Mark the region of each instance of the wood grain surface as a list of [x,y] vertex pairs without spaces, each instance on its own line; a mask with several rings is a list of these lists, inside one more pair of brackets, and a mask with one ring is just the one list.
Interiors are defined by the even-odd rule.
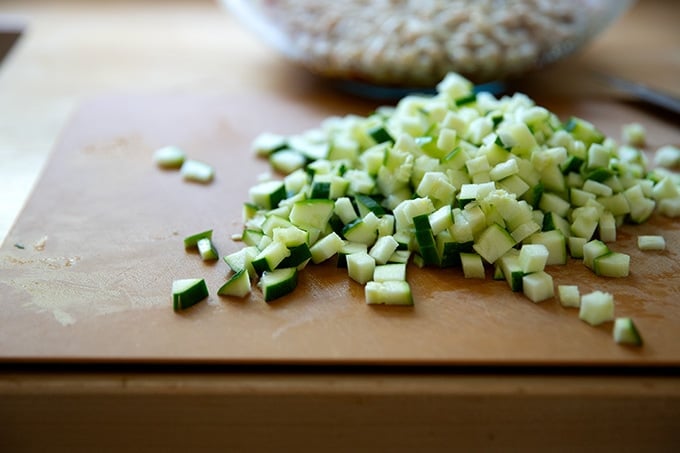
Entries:
[[[642,348],[628,348],[613,343],[610,322],[594,328],[579,320],[577,310],[564,308],[554,299],[537,304],[509,290],[504,282],[464,279],[459,269],[407,269],[415,300],[415,307],[375,307],[364,304],[363,288],[331,263],[305,268],[294,294],[266,305],[257,289],[245,300],[222,299],[215,294],[229,271],[225,263],[204,264],[197,254],[184,251],[182,237],[212,227],[217,247],[222,255],[242,247],[230,237],[242,230],[241,207],[259,174],[270,170],[266,162],[253,156],[248,144],[262,130],[294,134],[316,125],[328,114],[367,113],[370,105],[343,102],[341,97],[306,106],[287,98],[244,94],[224,96],[170,95],[101,97],[84,104],[66,128],[27,206],[0,251],[0,340],[2,361],[54,361],[362,364],[623,365],[680,365],[680,291],[680,222],[656,217],[645,225],[624,227],[612,248],[631,254],[632,276],[626,279],[597,278],[578,261],[549,269],[557,284],[579,284],[582,293],[598,289],[614,294],[617,316],[634,316],[646,342]],[[606,132],[617,137],[623,123],[639,120],[649,128],[650,146],[679,142],[677,129],[624,105],[562,102],[547,106],[562,114],[578,114],[590,119]],[[150,159],[155,148],[169,144],[181,145],[191,157],[211,163],[216,169],[216,181],[208,185],[184,182],[178,172],[159,170]],[[180,314],[172,311],[170,289],[173,278],[205,277],[210,289],[210,299]],[[641,252],[635,247],[637,234],[664,234],[668,246],[665,252]]]

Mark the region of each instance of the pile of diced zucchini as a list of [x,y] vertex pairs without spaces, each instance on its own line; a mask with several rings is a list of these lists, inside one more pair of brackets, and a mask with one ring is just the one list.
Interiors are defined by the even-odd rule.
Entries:
[[[437,95],[407,95],[396,106],[379,108],[369,116],[330,117],[315,128],[290,137],[265,132],[252,143],[257,155],[267,158],[278,175],[254,184],[244,207],[244,229],[240,236],[245,248],[223,258],[233,271],[234,294],[241,296],[251,290],[245,280],[257,281],[267,302],[294,291],[298,272],[308,264],[334,259],[349,277],[365,287],[366,303],[410,305],[413,299],[406,275],[406,264],[461,269],[466,278],[485,278],[488,270],[496,279],[506,279],[511,291],[521,291],[535,303],[555,296],[553,281],[544,266],[567,263],[569,257],[580,259],[599,276],[621,277],[629,274],[630,257],[615,250],[616,230],[623,222],[644,223],[656,209],[667,216],[680,216],[679,179],[671,172],[647,169],[645,154],[637,147],[618,144],[584,119],[570,118],[565,122],[521,93],[498,98],[487,92],[474,93],[472,83],[456,74],[450,74],[437,86]],[[221,294],[229,294],[230,281]]]

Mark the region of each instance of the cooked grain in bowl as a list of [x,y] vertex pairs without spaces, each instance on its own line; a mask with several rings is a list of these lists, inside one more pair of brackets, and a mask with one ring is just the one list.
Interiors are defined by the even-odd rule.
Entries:
[[[475,1],[417,0],[251,0],[238,5],[265,20],[274,30],[279,46],[287,55],[315,72],[328,76],[355,79],[381,84],[433,85],[449,71],[455,71],[478,82],[501,79],[551,61],[577,48],[606,22],[613,18],[612,3],[601,0],[479,0]],[[622,10],[629,1],[619,1],[617,9]]]

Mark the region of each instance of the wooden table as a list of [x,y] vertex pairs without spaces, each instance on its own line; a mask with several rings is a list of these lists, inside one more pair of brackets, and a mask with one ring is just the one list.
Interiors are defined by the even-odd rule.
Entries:
[[[415,450],[504,450],[511,449],[671,451],[680,444],[680,383],[676,370],[531,368],[286,367],[222,367],[46,365],[13,364],[2,366],[0,377],[0,451],[185,450],[269,451],[274,449],[322,451]],[[84,100],[105,93],[234,93],[246,87],[265,93],[287,93],[303,102],[315,103],[329,87],[286,63],[210,1],[177,1],[162,2],[6,1],[0,4],[0,30],[23,27],[21,37],[0,67],[0,237],[4,237],[19,212],[68,119]],[[680,95],[680,10],[674,0],[643,0],[582,53],[518,82],[517,87],[540,100],[599,98],[609,103],[616,94],[596,83],[593,72],[601,71],[637,80]],[[678,119],[627,101],[652,121],[676,125]]]

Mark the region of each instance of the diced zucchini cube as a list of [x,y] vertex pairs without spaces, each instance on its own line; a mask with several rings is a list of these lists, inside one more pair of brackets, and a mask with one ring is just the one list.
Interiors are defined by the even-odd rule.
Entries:
[[212,239],[213,230],[207,230],[185,237],[183,241],[185,248],[189,248],[196,247],[198,242],[202,239]]
[[364,284],[372,280],[376,264],[374,258],[365,252],[352,253],[346,257],[348,274],[350,278],[361,284]]
[[652,250],[661,251],[665,249],[665,240],[663,236],[659,235],[640,235],[637,239],[637,245],[640,250],[648,251]]
[[665,176],[658,182],[654,186],[652,192],[652,196],[655,200],[659,201],[663,199],[672,198],[677,198],[680,194],[680,189],[674,180],[669,176]]
[[587,239],[575,236],[569,236],[568,240],[568,244],[569,252],[572,258],[578,259],[583,258],[583,247],[588,241]]
[[378,282],[391,281],[406,281],[406,263],[391,263],[387,264],[377,265],[374,270],[373,280]]
[[251,293],[251,282],[247,271],[244,269],[236,273],[235,273],[218,289],[217,294],[221,296],[230,296],[242,298]]
[[588,150],[587,161],[587,168],[589,169],[604,168],[608,167],[611,155],[610,151],[606,147],[598,143],[594,143],[589,146]]
[[341,197],[335,200],[334,212],[340,219],[344,224],[350,223],[359,217],[354,207],[350,198],[346,197]]
[[645,145],[646,139],[646,129],[642,124],[638,123],[630,123],[622,125],[622,137],[625,144],[633,146],[641,147]]
[[617,252],[612,252],[596,257],[593,262],[593,270],[596,275],[607,277],[626,277],[629,275],[630,263],[630,256],[626,254]]
[[297,268],[280,268],[272,271],[265,271],[262,275],[258,284],[262,291],[265,302],[269,302],[284,296],[292,292],[297,286]]
[[283,243],[286,247],[293,247],[304,243],[308,243],[309,239],[309,234],[307,231],[291,225],[289,226],[275,227],[272,231],[272,237],[274,241]]
[[283,150],[277,151],[269,155],[269,161],[273,169],[274,169],[286,175],[290,174],[299,169],[303,168],[306,162],[306,156],[295,150],[285,149]]
[[658,209],[659,213],[667,217],[672,218],[676,218],[680,217],[680,196],[675,198],[666,198],[659,201],[658,205]]
[[429,171],[424,174],[416,189],[417,194],[422,197],[428,197],[432,199],[437,200],[444,205],[451,205],[454,199],[456,189],[449,181],[445,173],[437,171]]
[[343,246],[338,253],[337,267],[342,268],[347,268],[347,256],[351,254],[360,252],[367,253],[368,248],[366,244],[345,241]]
[[180,148],[176,146],[165,146],[156,150],[153,155],[153,159],[158,166],[164,168],[180,168],[184,162],[187,154]]
[[562,265],[567,263],[566,239],[560,230],[553,230],[551,231],[539,232],[532,235],[527,239],[526,243],[537,244],[543,244],[547,249],[549,253],[546,265]]
[[397,249],[399,245],[397,241],[391,236],[383,236],[378,238],[374,245],[370,248],[369,255],[375,259],[376,263],[382,265],[386,264],[389,259]]
[[373,212],[369,212],[366,216],[357,219],[344,227],[342,231],[343,236],[349,241],[363,243],[369,245],[373,245],[377,238],[378,234],[379,219]]
[[510,289],[514,292],[522,291],[522,287],[524,274],[519,263],[519,254],[515,253],[517,249],[513,249],[498,260],[499,264],[500,262],[501,269]]
[[291,267],[302,268],[312,257],[311,251],[307,243],[303,243],[295,246],[288,247],[290,254],[280,262],[278,267],[283,268],[287,267]]
[[264,132],[257,136],[253,141],[251,147],[256,154],[260,156],[267,156],[276,151],[279,151],[283,149],[287,146],[287,140],[285,136],[268,132]]
[[[490,178],[494,181],[499,181],[509,177],[515,175],[519,172],[519,168],[516,159],[510,159],[503,162],[497,163],[489,172]],[[528,190],[528,184],[527,187]]]
[[642,346],[642,339],[632,319],[628,317],[621,317],[615,319],[614,323],[613,336],[616,343],[638,346]]
[[255,270],[259,275],[266,271],[271,271],[277,268],[284,259],[290,255],[290,251],[282,242],[272,242],[266,247],[253,259],[252,264]]
[[544,192],[537,206],[544,212],[553,212],[557,214],[562,217],[566,218],[570,210],[571,206],[569,202],[557,195],[551,192]]
[[654,154],[654,165],[660,167],[669,168],[673,168],[680,164],[680,148],[672,145],[664,145],[656,150]]
[[339,252],[345,244],[341,237],[334,232],[332,232],[317,241],[310,249],[311,257],[312,261],[316,264],[320,263],[330,258]]
[[436,235],[452,226],[453,224],[452,210],[450,205],[445,205],[440,208],[436,211],[430,214],[428,218],[433,235],[437,236]]
[[219,255],[211,239],[207,238],[201,238],[197,243],[197,247],[200,255],[203,261],[212,261],[218,259]]
[[520,250],[519,257],[519,263],[522,270],[525,274],[543,271],[547,262],[549,254],[548,250],[544,244],[523,244]]
[[493,263],[502,256],[509,250],[514,247],[516,242],[510,233],[498,224],[492,224],[480,235],[473,246],[474,250],[489,263]]
[[413,305],[413,300],[410,285],[405,281],[397,281],[392,280],[382,282],[372,281],[368,281],[365,286],[365,300],[367,304],[407,305]]
[[356,194],[354,198],[359,212],[359,216],[364,217],[370,212],[380,217],[386,214],[386,211],[377,200],[369,196],[361,194]]
[[190,159],[188,159],[183,161],[180,170],[181,175],[185,180],[202,183],[208,183],[214,179],[214,171],[213,167],[206,163]]
[[465,278],[485,279],[485,270],[483,262],[481,256],[475,253],[469,253],[462,252],[460,255],[461,262],[464,275]]
[[388,261],[388,265],[389,263],[402,264],[407,264],[411,256],[411,251],[407,250],[398,250],[393,253],[393,254]]
[[176,311],[182,310],[190,307],[208,297],[209,293],[204,278],[189,278],[187,279],[178,279],[173,281],[172,285],[173,309]]
[[300,201],[294,203],[290,212],[289,219],[292,224],[306,230],[313,228],[323,231],[328,224],[334,212],[335,201],[327,199],[309,199]]
[[595,326],[605,322],[614,320],[614,300],[612,294],[600,291],[595,291],[590,293],[586,294],[581,297],[581,303],[579,313],[579,318],[591,325]]
[[286,197],[286,189],[283,181],[272,180],[259,183],[249,189],[250,202],[263,209],[270,210],[277,207],[281,201]]
[[616,221],[613,214],[607,210],[600,216],[598,229],[600,238],[603,242],[616,242],[616,234],[617,230]]
[[580,293],[579,289],[577,285],[558,285],[558,296],[560,303],[563,307],[580,307]]
[[548,299],[554,297],[554,286],[552,276],[544,271],[540,271],[525,275],[522,280],[522,290],[526,297],[530,299],[532,302],[537,303]]
[[606,254],[610,253],[608,246],[603,242],[599,240],[592,240],[583,245],[583,262],[586,267],[593,269],[595,259]]
[[610,196],[614,193],[611,188],[605,184],[596,181],[592,179],[588,179],[584,184],[582,188],[585,191],[599,197],[599,196],[606,197]]

